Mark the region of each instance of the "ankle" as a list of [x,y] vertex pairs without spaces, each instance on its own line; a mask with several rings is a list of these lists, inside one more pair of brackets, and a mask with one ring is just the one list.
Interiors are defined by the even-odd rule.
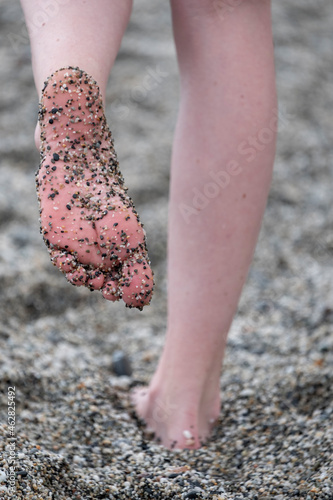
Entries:
[[219,381],[210,384],[209,386],[197,380],[180,379],[175,381],[166,375],[165,377],[155,376],[147,390],[147,405],[153,408],[159,408],[156,411],[163,415],[163,419],[173,419],[173,414],[180,411],[194,417],[200,414],[204,413],[206,418],[216,418],[219,412],[220,404],[220,398]]

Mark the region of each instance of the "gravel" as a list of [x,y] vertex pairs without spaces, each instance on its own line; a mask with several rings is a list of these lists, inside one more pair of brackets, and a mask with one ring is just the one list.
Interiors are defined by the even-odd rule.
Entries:
[[[168,451],[153,442],[133,413],[128,394],[133,386],[147,382],[153,373],[162,348],[166,321],[166,234],[170,152],[178,101],[178,80],[168,4],[161,1],[136,0],[131,22],[111,77],[107,94],[107,111],[126,182],[146,228],[157,287],[151,306],[140,312],[104,301],[100,295],[72,287],[50,263],[40,236],[34,176],[39,157],[33,146],[33,132],[37,109],[37,97],[33,85],[29,50],[19,2],[0,2],[0,108],[0,279],[0,389],[3,396],[0,415],[0,496],[10,498],[7,481],[10,452],[7,422],[7,387],[16,387],[16,499],[183,499],[332,500],[333,496],[333,369],[333,246],[332,163],[333,45],[331,36],[333,13],[330,0],[273,2],[274,37],[280,112],[280,128],[274,179],[252,269],[231,331],[221,380],[222,402],[221,415],[210,442],[200,450]],[[149,73],[157,84],[149,90],[145,86]]]

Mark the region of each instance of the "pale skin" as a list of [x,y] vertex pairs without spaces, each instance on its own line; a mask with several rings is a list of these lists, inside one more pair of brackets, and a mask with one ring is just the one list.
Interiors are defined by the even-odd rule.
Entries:
[[[209,436],[213,424],[220,412],[220,374],[227,336],[252,259],[269,190],[275,153],[276,119],[276,99],[273,49],[269,0],[246,0],[234,3],[232,9],[225,10],[225,2],[203,0],[171,0],[173,24],[179,64],[181,91],[179,115],[175,133],[171,170],[168,253],[168,323],[164,350],[149,387],[136,390],[132,397],[138,414],[166,448],[198,448]],[[95,78],[104,97],[108,78],[130,15],[131,2],[102,0],[91,2],[73,0],[60,7],[60,13],[48,19],[35,36],[31,36],[34,75],[37,89],[40,95],[45,79],[52,73],[65,66],[78,66]],[[40,7],[36,0],[21,0],[28,26],[34,12]],[[230,174],[226,185],[214,181],[222,170]],[[194,194],[199,192],[214,193],[200,204]],[[39,146],[39,130],[37,126],[36,142]],[[80,24],[75,23],[79,12]]]

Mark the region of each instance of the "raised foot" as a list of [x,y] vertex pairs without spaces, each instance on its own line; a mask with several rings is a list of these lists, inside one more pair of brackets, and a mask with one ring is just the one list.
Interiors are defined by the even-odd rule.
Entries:
[[66,276],[71,283],[77,286],[85,285],[92,290],[100,290],[105,298],[112,301],[122,298],[127,306],[141,309],[151,301],[153,287],[153,277],[146,246],[145,232],[129,196],[119,169],[111,134],[106,121],[98,85],[90,76],[78,68],[66,68],[55,72],[45,83],[41,98],[39,116],[41,161],[36,177],[37,192],[40,205],[41,231],[53,262]]

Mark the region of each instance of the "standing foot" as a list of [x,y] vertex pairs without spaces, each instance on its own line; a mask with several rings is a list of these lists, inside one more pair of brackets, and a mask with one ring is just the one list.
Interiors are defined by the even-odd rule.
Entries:
[[156,440],[168,449],[196,449],[201,447],[209,437],[220,412],[220,398],[219,389],[213,390],[213,386],[204,390],[202,394],[187,388],[185,384],[179,389],[179,384],[174,385],[172,390],[171,383],[167,382],[169,389],[162,383],[158,388],[153,380],[149,387],[136,388],[132,394],[132,401],[135,407],[137,416],[145,422],[147,432],[153,433]]
[[105,118],[102,99],[97,83],[81,69],[68,67],[55,72],[45,83],[40,103],[39,122],[41,162],[36,177],[37,192],[40,205],[41,231],[53,262],[66,276],[71,283],[77,286],[85,285],[92,290],[100,290],[105,298],[112,301],[123,299],[127,307],[136,307],[141,309],[150,302],[153,290],[153,276],[147,252],[145,232],[126,188],[119,168],[112,137]]

